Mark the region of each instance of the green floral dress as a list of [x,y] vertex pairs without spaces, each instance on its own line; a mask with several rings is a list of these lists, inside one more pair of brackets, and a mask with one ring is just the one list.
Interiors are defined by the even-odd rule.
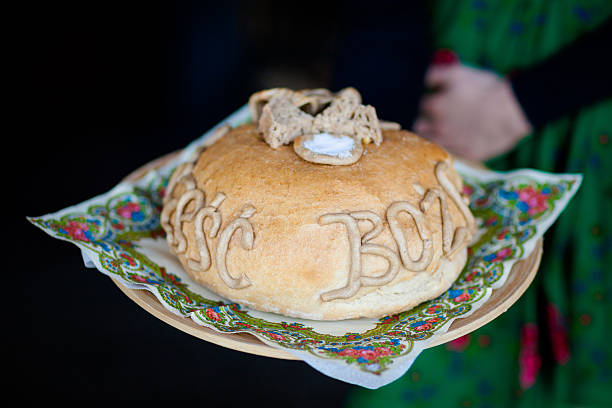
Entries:
[[[579,406],[583,407],[612,406],[612,155],[611,151],[612,123],[612,99],[583,108],[578,114],[549,123],[526,138],[511,152],[488,163],[491,168],[500,170],[527,167],[545,171],[582,173],[584,177],[581,188],[564,213],[545,236],[544,254],[538,274],[530,288],[516,304],[496,320],[467,336],[423,352],[405,376],[378,390],[355,389],[346,403],[352,407],[430,407]],[[432,10],[435,47],[453,49],[464,63],[495,70],[502,75],[537,63],[600,24],[612,14],[612,1],[518,1],[469,0],[465,1],[436,1]]]

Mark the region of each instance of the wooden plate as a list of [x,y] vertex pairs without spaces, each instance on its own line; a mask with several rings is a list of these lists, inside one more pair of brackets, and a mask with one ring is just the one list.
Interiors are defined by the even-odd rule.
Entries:
[[[540,263],[542,252],[542,239],[540,239],[529,256],[515,264],[503,286],[497,290],[493,290],[491,297],[477,310],[467,317],[455,319],[446,333],[436,336],[436,341],[427,347],[433,347],[453,340],[474,331],[493,320],[511,307],[527,289],[535,277]],[[201,339],[221,346],[239,351],[264,356],[292,360],[300,360],[296,356],[287,351],[269,346],[250,334],[246,333],[229,334],[217,332],[212,329],[198,325],[189,318],[178,316],[165,309],[153,294],[145,290],[137,290],[129,289],[119,282],[113,279],[120,290],[141,307],[156,317],[176,328]],[[161,166],[180,153],[174,152],[149,163],[127,176],[125,180],[132,181],[138,179],[151,169]]]

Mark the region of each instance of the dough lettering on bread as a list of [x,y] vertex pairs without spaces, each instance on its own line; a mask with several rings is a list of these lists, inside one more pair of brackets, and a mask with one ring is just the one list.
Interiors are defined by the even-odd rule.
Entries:
[[[451,156],[440,147],[392,124],[378,120],[374,108],[362,105],[359,93],[352,87],[334,94],[327,90],[292,91],[287,89],[266,90],[253,95],[249,101],[253,122],[227,130],[189,163],[180,164],[170,178],[161,218],[169,247],[193,279],[223,297],[258,310],[307,319],[334,320],[367,317],[376,318],[407,310],[442,293],[457,278],[467,260],[467,248],[475,231],[475,222],[462,194],[462,179],[453,169]],[[304,154],[304,141],[320,133],[353,138],[353,143],[326,139]],[[317,157],[327,155],[344,161],[343,146],[359,147],[356,161],[353,150],[348,152],[352,163],[319,161]]]

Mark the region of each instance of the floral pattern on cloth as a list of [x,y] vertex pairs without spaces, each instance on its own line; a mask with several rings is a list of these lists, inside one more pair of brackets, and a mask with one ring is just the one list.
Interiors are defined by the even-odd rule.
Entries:
[[[168,310],[223,333],[250,333],[269,345],[293,352],[316,369],[333,377],[370,388],[377,388],[393,381],[405,373],[419,353],[440,334],[446,332],[454,319],[467,316],[482,305],[490,296],[492,290],[503,285],[514,263],[528,255],[544,232],[558,216],[580,184],[580,177],[575,175],[555,175],[530,171],[521,171],[506,174],[475,170],[459,163],[456,167],[463,178],[471,209],[479,225],[478,238],[469,246],[467,264],[458,278],[445,293],[408,311],[378,319],[367,331],[349,330],[342,334],[330,334],[318,329],[315,321],[299,320],[253,312],[239,304],[225,302],[192,282],[180,268],[172,270],[154,261],[156,250],[168,253],[160,223],[163,194],[171,171],[179,163],[175,162],[164,171],[152,171],[135,183],[122,183],[108,193],[57,213],[28,219],[52,236],[76,244],[99,271],[131,287],[150,290]],[[527,385],[533,375],[533,365],[526,354],[524,379]],[[559,355],[563,360],[563,348],[561,339]],[[449,344],[460,345],[459,339]],[[345,321],[338,324],[351,325]]]
[[[138,188],[103,198],[107,201],[88,206],[85,211],[70,212],[59,217],[51,216],[30,219],[37,225],[57,238],[68,240],[96,254],[101,267],[108,275],[136,284],[143,284],[155,292],[165,305],[186,316],[190,315],[198,323],[226,333],[247,332],[283,348],[306,351],[321,358],[342,360],[349,366],[376,375],[381,375],[397,358],[411,352],[415,343],[429,339],[455,318],[467,314],[507,272],[504,262],[521,258],[525,251],[525,244],[536,236],[534,223],[553,211],[558,200],[569,192],[575,181],[564,181],[557,183],[541,183],[528,178],[520,177],[515,180],[480,183],[473,179],[466,178],[466,190],[470,195],[473,213],[481,221],[480,238],[469,249],[470,256],[466,268],[451,288],[442,295],[412,310],[380,319],[374,329],[361,333],[348,333],[338,336],[319,333],[301,323],[289,322],[276,323],[253,317],[237,303],[227,304],[202,297],[191,291],[183,279],[150,260],[139,251],[139,240],[145,238],[162,238],[163,234],[159,224],[161,201],[166,179],[155,178],[143,189]],[[522,358],[524,370],[524,382],[527,386],[537,370],[537,365],[528,347]],[[526,346],[534,336],[526,326],[524,333]],[[450,344],[461,344],[459,339]]]

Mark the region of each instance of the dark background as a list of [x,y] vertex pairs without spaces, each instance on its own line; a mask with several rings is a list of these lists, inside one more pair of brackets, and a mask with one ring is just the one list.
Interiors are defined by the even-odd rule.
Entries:
[[[12,134],[28,157],[22,162],[17,190],[20,194],[13,227],[22,232],[9,248],[15,266],[6,274],[17,279],[5,310],[10,335],[6,335],[11,387],[27,386],[18,396],[25,402],[36,400],[78,405],[120,405],[124,402],[145,402],[150,405],[189,403],[222,407],[261,403],[288,406],[339,406],[352,386],[322,375],[304,363],[252,356],[207,343],[163,323],[133,303],[105,275],[84,267],[79,250],[73,245],[53,239],[26,221],[24,216],[37,216],[53,212],[108,191],[130,172],[153,159],[184,146],[246,102],[254,91],[275,86],[296,88],[328,87],[335,91],[350,85],[360,90],[366,103],[376,106],[380,117],[409,126],[414,116],[429,51],[425,15],[418,5],[400,6],[380,2],[375,9],[359,2],[301,2],[260,1],[244,2],[111,3],[26,5],[14,59],[18,72],[7,80],[18,88],[13,104],[23,107],[27,116],[19,123],[20,131]],[[404,51],[390,65],[384,59],[399,49]]]

